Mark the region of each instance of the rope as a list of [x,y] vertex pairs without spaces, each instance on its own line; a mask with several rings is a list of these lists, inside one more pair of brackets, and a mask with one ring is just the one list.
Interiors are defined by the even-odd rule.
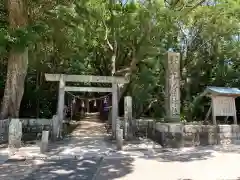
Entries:
[[[90,100],[88,101],[96,100],[94,101],[104,99],[106,98],[111,94],[113,93],[107,93],[109,94],[96,98],[85,98],[78,96],[75,95],[67,91],[65,92],[67,93],[73,97],[74,97],[74,100],[76,98],[82,100]],[[71,121],[73,117],[73,103],[71,103]],[[109,109],[113,106],[108,106],[110,107],[106,107]]]
[[89,101],[94,100],[96,100],[103,99],[109,96],[111,93],[108,94],[97,98],[85,98],[78,96],[75,95],[71,93],[66,91],[66,93],[67,93],[75,98],[82,100],[91,100]]

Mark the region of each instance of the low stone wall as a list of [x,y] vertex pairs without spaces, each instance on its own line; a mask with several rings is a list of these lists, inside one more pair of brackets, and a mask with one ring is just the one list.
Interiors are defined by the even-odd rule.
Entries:
[[43,119],[21,119],[21,121],[23,124],[23,126],[34,126],[47,125],[51,125],[52,121],[51,123],[52,119],[45,119],[41,118]]
[[3,119],[5,120],[0,120],[0,144],[6,142],[8,139],[8,133],[9,121],[10,123],[9,119]]
[[156,135],[155,139],[163,146],[168,147],[182,147],[201,146],[221,144],[221,145],[232,144],[237,144],[239,139],[240,139],[240,129],[238,125],[219,125],[215,126],[211,125],[188,125],[169,123],[156,123]]
[[44,128],[51,131],[52,127],[52,119],[20,119],[22,123],[22,133],[23,131],[22,140],[25,141],[29,141],[41,138],[41,134]]
[[[145,118],[142,118],[138,119],[133,119],[133,122],[134,120],[137,127],[145,129],[146,127],[150,126],[152,126],[150,127],[155,126],[155,120],[153,119]],[[122,129],[124,125],[124,117],[119,117],[120,122]]]
[[[22,127],[24,128],[29,127],[37,127],[39,126],[50,125],[51,127],[52,123],[52,119],[20,119],[22,123]],[[3,119],[5,120],[0,120],[0,144],[3,143],[7,142],[8,140],[8,134],[10,119]]]
[[[139,136],[150,137],[155,133],[155,127],[156,121],[154,119],[146,118],[142,118],[138,119],[133,119],[133,125],[135,125],[136,131],[137,131],[135,135]],[[125,133],[124,124],[124,119],[123,117],[119,117],[120,122],[120,126],[123,130]],[[127,126],[129,126],[129,124],[127,121]]]
[[[175,148],[184,147],[201,146],[214,145],[221,144],[219,145],[236,144],[240,144],[240,126],[236,125],[219,125],[215,126],[211,125],[193,124],[168,123],[156,123],[155,119],[147,118],[143,118],[139,119],[134,119],[135,123],[137,127],[137,131],[140,132],[140,135],[143,134],[149,138],[153,139],[164,147],[171,147]],[[123,125],[124,123],[124,117],[119,117],[121,124],[121,128],[125,129]]]

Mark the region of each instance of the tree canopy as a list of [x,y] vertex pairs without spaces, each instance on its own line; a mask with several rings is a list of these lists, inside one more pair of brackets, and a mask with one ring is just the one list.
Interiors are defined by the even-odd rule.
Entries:
[[11,53],[15,54],[28,50],[28,67],[25,81],[24,94],[21,103],[20,116],[45,117],[51,116],[56,112],[57,85],[45,82],[44,73],[88,74],[97,75],[112,75],[112,57],[115,56],[116,68],[116,74],[128,75],[131,80],[122,93],[131,95],[133,99],[135,117],[149,115],[157,118],[164,117],[164,79],[165,75],[164,62],[166,58],[166,52],[170,49],[181,53],[181,97],[182,109],[181,117],[187,121],[196,120],[202,120],[203,114],[207,111],[204,107],[209,105],[209,102],[200,96],[207,85],[240,87],[239,77],[240,67],[239,53],[240,49],[240,0],[217,0],[213,1],[207,0],[162,0],[140,1],[72,0],[59,0],[27,1],[19,0],[24,3],[23,10],[27,17],[27,25],[12,28],[9,18],[10,11],[14,10],[8,3],[0,2],[0,60],[1,66],[0,83],[2,97],[7,83],[7,71]]

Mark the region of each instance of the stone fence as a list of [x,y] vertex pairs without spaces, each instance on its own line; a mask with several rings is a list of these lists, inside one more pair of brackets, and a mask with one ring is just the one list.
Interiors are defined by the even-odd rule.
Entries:
[[[216,126],[212,125],[192,124],[170,123],[156,123],[155,119],[147,118],[142,118],[140,119],[133,119],[133,120],[140,131],[144,131],[148,138],[150,138],[158,142],[164,147],[187,147],[198,146],[217,145],[240,144],[240,125],[218,125]],[[124,130],[124,118],[120,117],[121,126]]]
[[[20,119],[21,123],[22,121],[22,126],[23,128],[28,127],[35,127],[39,126],[50,125],[50,127],[52,123],[52,119]],[[0,120],[0,144],[8,141],[8,134],[10,119],[3,119],[5,120]]]
[[51,123],[52,119],[42,119],[44,118],[40,119],[41,118],[37,119],[20,119],[23,124],[23,126],[27,126],[27,125],[31,126],[35,126],[36,124],[36,126],[45,125],[51,125],[52,121]]
[[9,119],[3,119],[5,120],[0,120],[0,143],[3,143],[7,141],[8,139],[8,133],[9,121],[10,123]]
[[238,143],[240,139],[240,127],[237,125],[219,125],[215,126],[211,125],[188,125],[169,123],[156,123],[156,131],[155,138],[162,146],[167,147],[189,147],[194,146],[215,145],[219,144],[221,145],[234,144],[238,144]]

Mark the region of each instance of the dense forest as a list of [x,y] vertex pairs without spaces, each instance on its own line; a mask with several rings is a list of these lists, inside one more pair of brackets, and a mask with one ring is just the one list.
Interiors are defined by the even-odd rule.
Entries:
[[[239,57],[240,47],[240,0],[159,0],[139,1],[129,0],[125,1],[107,0],[1,0],[0,5],[0,63],[1,111],[1,118],[12,117],[51,117],[56,111],[58,88],[57,83],[50,83],[45,81],[44,73],[58,73],[96,75],[112,75],[112,61],[115,61],[116,74],[130,77],[131,82],[122,88],[121,96],[128,94],[133,97],[134,109],[134,117],[141,116],[146,113],[153,117],[164,117],[164,61],[166,61],[166,52],[170,49],[181,54],[181,96],[182,110],[181,118],[189,121],[202,119],[207,107],[211,101],[202,98],[200,95],[207,86],[221,86],[240,87],[240,61]],[[92,97],[89,93],[87,96]]]

